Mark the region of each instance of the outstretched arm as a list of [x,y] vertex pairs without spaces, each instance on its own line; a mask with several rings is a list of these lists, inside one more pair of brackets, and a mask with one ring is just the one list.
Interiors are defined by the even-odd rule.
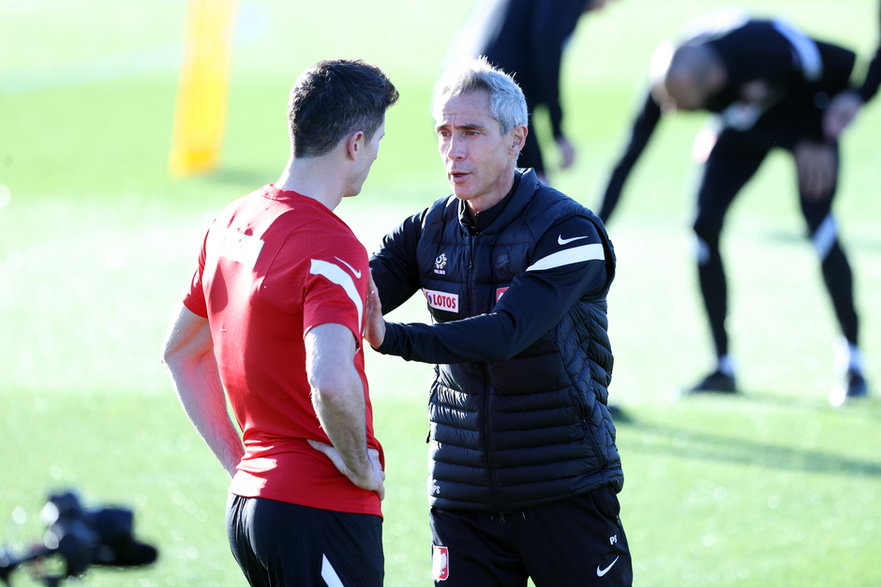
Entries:
[[[877,93],[881,84],[881,41],[879,41],[875,54],[868,68],[864,81],[860,90],[861,97],[864,103],[869,102]],[[879,34],[881,34],[881,1],[879,3]]]
[[637,116],[632,127],[628,143],[622,155],[613,168],[600,204],[598,215],[604,222],[608,222],[609,218],[619,202],[626,180],[649,141],[661,117],[661,108],[649,92],[643,103],[642,109]]
[[[855,119],[860,109],[876,95],[881,84],[881,41],[869,66],[862,85],[857,89],[850,89],[840,93],[834,98],[824,114],[823,124],[824,134],[828,140],[837,140],[841,134]],[[881,3],[879,3],[879,12],[881,12]]]
[[213,344],[208,320],[192,312],[182,305],[174,319],[164,344],[163,360],[171,374],[177,394],[188,417],[230,476],[235,474],[236,467],[245,452],[238,432],[227,412],[226,399],[213,352]]
[[[608,251],[594,224],[585,218],[574,218],[563,222],[545,235],[536,249],[537,255],[529,268],[517,276],[490,313],[438,324],[401,324],[384,322],[379,313],[375,295],[369,296],[367,312],[368,327],[366,337],[369,343],[382,353],[396,355],[409,360],[432,363],[451,363],[505,360],[519,353],[555,326],[580,298],[586,295],[598,295],[607,287],[610,274],[607,270]],[[568,236],[561,245],[562,234]]]

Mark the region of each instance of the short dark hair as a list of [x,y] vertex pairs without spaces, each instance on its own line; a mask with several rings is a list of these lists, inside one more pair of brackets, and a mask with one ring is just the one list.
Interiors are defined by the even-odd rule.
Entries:
[[308,68],[297,80],[290,92],[288,108],[289,127],[293,156],[304,158],[320,156],[330,152],[347,134],[361,130],[369,140],[382,123],[387,109],[397,101],[399,94],[393,84],[379,68],[359,60],[323,60]]

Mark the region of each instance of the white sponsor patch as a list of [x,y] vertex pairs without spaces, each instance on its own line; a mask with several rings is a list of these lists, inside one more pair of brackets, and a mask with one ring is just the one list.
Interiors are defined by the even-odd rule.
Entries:
[[456,294],[432,290],[423,289],[423,292],[428,302],[429,306],[436,309],[449,312],[458,313],[459,311],[459,296]]
[[447,547],[434,545],[433,547],[432,564],[432,576],[434,581],[445,581],[449,576],[449,553]]
[[264,241],[253,235],[244,234],[233,228],[227,228],[223,233],[221,237],[222,241],[220,249],[220,256],[236,261],[249,267],[254,266],[264,244]]

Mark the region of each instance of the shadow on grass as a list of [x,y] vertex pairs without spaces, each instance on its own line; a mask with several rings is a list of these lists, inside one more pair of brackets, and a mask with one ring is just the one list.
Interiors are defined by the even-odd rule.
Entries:
[[[881,238],[874,236],[870,236],[862,232],[855,231],[847,232],[846,229],[841,237],[848,249],[852,248],[866,251],[881,252]],[[809,246],[809,239],[805,234],[793,232],[774,231],[763,234],[763,239],[770,242],[784,245],[803,246]]]
[[[766,468],[778,472],[782,470],[795,471],[851,477],[881,478],[881,460],[866,460],[833,453],[835,445],[830,443],[830,452],[808,448],[787,446],[777,443],[680,427],[673,423],[669,424],[659,423],[656,418],[664,412],[653,409],[651,421],[637,417],[635,409],[628,407],[620,419],[616,417],[615,422],[620,432],[627,431],[629,443],[633,443],[631,450],[671,455],[682,458],[718,463],[726,463]],[[746,400],[782,402],[781,398],[760,397]],[[672,421],[683,418],[683,413],[670,413]],[[704,420],[704,425],[712,426],[712,420]],[[700,408],[696,405],[688,408],[689,412]],[[732,417],[740,417],[732,411],[728,410]],[[750,418],[749,414],[740,414],[744,418]],[[713,417],[718,416],[718,411],[714,411]],[[796,414],[790,414],[788,418],[794,418]],[[786,430],[792,425],[787,422]]]

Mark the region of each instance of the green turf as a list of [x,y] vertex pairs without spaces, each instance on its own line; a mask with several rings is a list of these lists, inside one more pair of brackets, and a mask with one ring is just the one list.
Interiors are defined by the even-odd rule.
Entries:
[[[203,228],[223,203],[262,183],[275,181],[287,156],[284,111],[287,89],[302,68],[321,57],[362,57],[385,67],[401,91],[401,102],[390,111],[382,150],[362,195],[337,209],[370,248],[399,220],[447,191],[431,132],[428,98],[450,38],[470,8],[471,0],[342,2],[304,6],[283,1],[240,1],[241,25],[234,55],[227,133],[219,169],[211,175],[175,180],[166,173],[185,3],[44,0],[0,5],[0,113],[0,181],[11,197],[0,210],[0,479],[0,539],[18,551],[42,532],[39,511],[49,490],[76,486],[90,505],[123,503],[135,508],[137,533],[160,547],[161,561],[151,568],[118,572],[94,569],[83,582],[90,585],[242,585],[222,530],[226,476],[186,420],[157,357],[171,311],[190,275]],[[677,399],[678,390],[700,376],[712,358],[691,262],[691,140],[703,118],[685,115],[664,122],[631,180],[620,210],[609,226],[617,248],[620,269],[608,302],[616,364],[611,398],[625,410],[617,431],[627,479],[621,499],[638,585],[881,585],[877,554],[881,548],[881,459],[878,455],[879,403],[876,398],[838,410],[827,407],[826,392],[836,382],[833,360],[837,332],[797,208],[789,159],[773,156],[734,206],[725,237],[732,293],[731,331],[744,391],[742,397]],[[728,3],[676,0],[658,5],[620,0],[581,22],[566,59],[564,91],[569,128],[580,156],[576,169],[553,177],[563,190],[592,207],[622,140],[654,46],[687,19]],[[369,353],[368,361],[379,436],[389,457],[384,533],[389,587],[429,584],[430,554],[426,496],[425,394],[431,368]],[[845,168],[836,210],[854,267],[870,383],[881,385],[881,318],[876,305],[881,284],[881,172],[877,140],[881,110],[873,103],[843,142]],[[784,13],[811,32],[867,51],[877,39],[877,3],[859,0],[838,7],[820,0],[743,1],[741,5]],[[424,320],[418,300],[395,313],[394,319]],[[21,571],[14,584],[36,585]]]

